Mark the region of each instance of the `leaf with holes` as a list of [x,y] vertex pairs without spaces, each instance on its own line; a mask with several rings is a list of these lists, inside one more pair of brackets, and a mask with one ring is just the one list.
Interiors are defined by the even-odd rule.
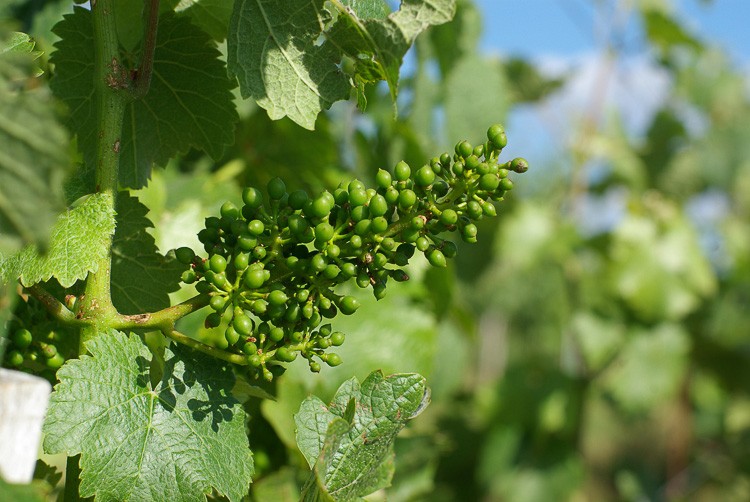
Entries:
[[211,358],[183,349],[165,348],[162,376],[155,378],[150,372],[152,354],[137,336],[113,331],[98,336],[85,344],[90,354],[66,363],[57,373],[60,383],[55,387],[44,427],[44,449],[50,453],[80,454],[81,477],[80,492],[82,497],[96,496],[98,500],[204,500],[213,489],[233,501],[241,500],[247,491],[254,468],[245,430],[245,414],[240,404],[230,395],[235,379],[232,369]]

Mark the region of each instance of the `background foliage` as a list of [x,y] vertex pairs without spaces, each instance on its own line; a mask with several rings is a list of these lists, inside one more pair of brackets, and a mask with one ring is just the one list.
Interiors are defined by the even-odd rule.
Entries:
[[[497,218],[486,222],[479,245],[461,247],[456,263],[443,271],[415,264],[409,282],[393,289],[378,304],[368,294],[357,316],[336,321],[336,327],[350,334],[340,353],[345,363],[311,376],[303,364],[293,365],[273,390],[276,400],[251,398],[244,402],[257,471],[251,494],[255,500],[297,500],[308,468],[296,445],[294,415],[311,392],[330,403],[341,383],[355,375],[362,382],[371,371],[421,373],[432,389],[432,405],[396,440],[396,474],[392,486],[376,496],[390,500],[747,500],[750,496],[750,354],[747,335],[750,319],[750,113],[747,78],[710,40],[696,39],[662,3],[641,2],[630,11],[643,28],[644,56],[668,76],[669,94],[640,136],[628,132],[619,114],[593,99],[588,115],[566,124],[566,153],[531,168]],[[138,195],[154,225],[152,234],[161,252],[184,245],[199,249],[196,236],[205,216],[216,213],[224,200],[239,201],[240,187],[281,176],[290,188],[331,188],[352,177],[367,179],[401,159],[417,164],[441,149],[450,149],[447,138],[479,139],[490,123],[504,120],[512,109],[551,101],[565,86],[567,75],[547,75],[528,59],[486,56],[476,48],[483,17],[470,1],[463,0],[453,22],[432,28],[417,43],[400,83],[398,117],[394,121],[388,86],[364,89],[365,114],[342,102],[319,117],[312,132],[285,118],[272,122],[265,111],[243,101],[233,145],[217,161],[191,150],[157,171]],[[35,37],[45,59],[52,51],[51,26],[71,8],[68,2],[13,1],[8,8],[23,30]],[[209,340],[216,336],[193,316],[183,320],[181,330]],[[67,153],[56,146],[65,135],[54,129],[41,160]],[[222,40],[221,23],[192,12],[210,35]],[[626,56],[610,43],[604,61],[610,69]],[[603,207],[616,207],[604,224],[590,224]],[[44,218],[60,205],[59,193],[42,209]],[[137,187],[147,182],[142,170],[130,181]],[[0,94],[0,125],[9,116]],[[174,151],[185,151],[192,144],[173,144]],[[184,24],[168,17],[175,30]]]

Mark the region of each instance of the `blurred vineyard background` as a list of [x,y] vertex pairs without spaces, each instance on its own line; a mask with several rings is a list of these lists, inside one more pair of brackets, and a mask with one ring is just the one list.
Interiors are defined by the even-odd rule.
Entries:
[[[520,177],[497,218],[482,220],[478,245],[460,245],[459,258],[444,271],[416,262],[409,283],[391,287],[384,301],[366,297],[356,317],[335,320],[335,326],[350,334],[340,353],[345,363],[312,376],[299,360],[277,385],[277,401],[250,399],[250,438],[259,472],[252,491],[256,500],[294,500],[294,480],[305,464],[295,447],[293,415],[310,391],[327,400],[342,381],[381,368],[387,373],[413,371],[425,374],[432,388],[432,404],[398,440],[394,486],[380,497],[391,501],[750,500],[750,86],[747,71],[713,41],[695,34],[669,2],[589,1],[596,15],[596,53],[583,65],[557,65],[504,51],[480,50],[480,38],[487,17],[472,1],[461,0],[455,20],[422,36],[403,72],[396,121],[386,88],[370,89],[364,114],[351,103],[337,105],[308,132],[286,120],[271,122],[263,111],[243,101],[236,143],[220,163],[192,153],[157,172],[139,196],[152,210],[153,232],[162,250],[186,245],[201,249],[195,236],[205,218],[229,198],[239,202],[240,187],[281,176],[290,188],[332,188],[354,176],[370,182],[378,168],[389,168],[402,158],[417,166],[453,146],[447,140],[481,141],[490,123],[507,123],[509,158],[523,155],[533,162],[530,172]],[[14,1],[22,29],[31,33],[48,54],[54,41],[49,29],[71,2]],[[188,317],[181,331],[212,337]]]

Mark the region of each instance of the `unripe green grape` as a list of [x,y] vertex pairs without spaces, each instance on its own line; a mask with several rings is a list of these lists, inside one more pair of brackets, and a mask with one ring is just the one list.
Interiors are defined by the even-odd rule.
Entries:
[[292,209],[297,210],[301,210],[307,202],[309,200],[309,196],[306,191],[302,190],[297,190],[289,194],[288,204]]
[[483,211],[481,205],[476,201],[472,200],[467,203],[467,214],[470,218],[475,220],[479,218],[483,215]]
[[379,169],[375,177],[376,185],[381,188],[386,189],[391,186],[392,178],[389,172],[383,169]]
[[221,206],[220,211],[221,217],[229,221],[232,221],[236,219],[240,216],[240,211],[232,202],[228,201]]
[[188,265],[192,263],[195,257],[195,253],[191,248],[185,247],[181,247],[175,250],[175,255],[178,261],[183,264]]
[[256,289],[261,288],[265,281],[265,275],[263,269],[251,269],[246,272],[244,276],[243,281],[245,285],[248,289]]
[[257,345],[253,342],[246,342],[242,347],[242,352],[246,354],[247,355],[257,354]]
[[306,231],[309,227],[309,224],[306,219],[299,215],[290,215],[287,222],[288,227],[292,233],[296,235],[300,235]]
[[256,353],[252,354],[247,357],[248,364],[253,367],[260,367],[262,363],[262,358]]
[[275,357],[276,359],[283,362],[291,362],[295,360],[297,356],[297,353],[291,351],[285,347],[280,347],[276,350]]
[[237,243],[238,247],[244,251],[251,251],[257,244],[257,239],[249,234],[244,234],[239,236],[238,235]]
[[195,282],[198,278],[198,274],[196,274],[194,269],[193,271],[192,267],[191,269],[185,270],[180,277],[180,280],[186,284],[191,284]]
[[257,315],[262,315],[266,313],[268,309],[268,302],[262,299],[256,299],[251,305],[251,310]]
[[389,272],[390,276],[395,280],[398,282],[404,282],[408,280],[409,280],[409,275],[404,271],[400,269],[396,269]]
[[214,273],[218,274],[222,272],[226,269],[227,264],[226,260],[223,256],[219,255],[214,255],[210,257],[209,264],[210,268]]
[[348,278],[354,277],[357,273],[357,267],[354,263],[348,262],[346,262],[341,265],[341,270],[343,275]]
[[491,165],[485,162],[480,162],[475,169],[476,173],[480,175],[481,176],[483,176],[491,172]]
[[362,247],[363,243],[362,238],[358,235],[352,235],[349,240],[349,243],[353,248],[358,249]]
[[270,330],[268,335],[271,340],[275,342],[278,342],[284,339],[284,330],[279,327],[275,327]]
[[262,205],[263,201],[263,197],[261,192],[257,189],[253,187],[248,187],[243,190],[242,198],[245,205],[246,206],[251,209],[254,210],[258,208]]
[[254,248],[253,247],[252,253],[253,257],[259,260],[264,259],[267,253],[267,252],[264,246],[263,245],[259,245]]
[[425,165],[416,172],[415,177],[415,181],[417,185],[425,187],[431,185],[435,180],[436,176],[434,170],[429,165]]
[[414,230],[420,230],[424,228],[426,222],[425,221],[424,217],[420,216],[416,216],[410,220],[409,224],[409,228],[413,229]]
[[328,365],[332,367],[339,366],[342,362],[342,360],[338,354],[332,353],[328,353],[330,354],[326,354],[326,356],[325,360]]
[[33,337],[30,331],[26,329],[20,329],[15,331],[12,337],[12,341],[15,346],[20,349],[24,349],[28,347],[33,342]]
[[210,216],[210,217],[205,218],[205,225],[204,225],[206,229],[212,229],[217,230],[220,228],[221,222],[219,218],[214,216]]
[[500,179],[494,174],[487,173],[482,176],[479,180],[478,186],[481,190],[485,190],[490,192],[495,191],[500,184]]
[[466,158],[465,163],[465,167],[472,170],[476,169],[479,165],[480,161],[476,155],[472,154]]
[[430,246],[430,240],[423,236],[420,236],[415,242],[415,244],[418,250],[423,252],[427,250]]
[[327,278],[328,279],[333,279],[337,277],[340,273],[340,269],[337,265],[333,264],[328,264],[330,265],[327,265],[323,272],[323,276]]
[[388,204],[384,196],[379,194],[375,194],[371,199],[368,205],[369,211],[371,216],[376,217],[385,215],[388,211]]
[[271,305],[283,305],[288,301],[288,297],[284,291],[280,290],[275,290],[270,292],[267,299]]
[[49,344],[43,343],[45,344],[41,344],[41,353],[43,357],[48,359],[54,356],[58,353],[57,349],[55,345]]
[[415,192],[409,189],[405,189],[400,192],[398,200],[399,206],[404,209],[407,209],[411,207],[416,203],[417,199]]
[[357,222],[354,228],[354,234],[361,236],[367,235],[370,231],[372,221],[369,219],[364,219],[358,222]]
[[430,264],[436,267],[446,267],[447,265],[446,259],[444,255],[439,249],[433,248],[426,253],[426,256]]
[[386,294],[386,286],[383,282],[378,282],[373,285],[373,294],[376,299],[376,300],[380,300],[384,298]]
[[480,144],[475,147],[472,153],[477,157],[481,157],[484,153],[484,145]]
[[321,272],[325,269],[327,265],[327,260],[320,252],[312,257],[310,261],[310,265],[311,269],[315,272]]
[[387,220],[383,216],[379,216],[372,219],[371,229],[373,233],[380,234],[386,231],[389,225]]
[[338,332],[333,332],[330,337],[331,343],[334,346],[340,346],[344,343],[345,339],[345,334],[337,331]]
[[233,264],[236,271],[240,272],[244,270],[248,267],[249,261],[249,255],[246,253],[239,253],[234,257]]
[[357,190],[353,190],[349,192],[349,202],[353,207],[360,206],[364,205],[367,201],[367,195],[365,190],[361,189]]
[[397,163],[394,169],[394,176],[397,181],[403,181],[408,180],[411,174],[411,170],[409,166],[406,162],[402,160]]
[[306,206],[305,214],[311,217],[322,218],[328,215],[335,205],[335,201],[332,195],[328,192],[324,192],[323,194],[313,200],[309,206]]
[[500,189],[504,190],[502,191],[509,191],[513,189],[513,183],[509,178],[505,178],[500,182],[499,189]]
[[205,245],[212,245],[217,242],[219,238],[219,234],[217,229],[213,228],[204,228],[198,233],[198,237],[201,243]]
[[471,223],[464,226],[461,231],[464,238],[476,238],[478,231],[477,226]]
[[253,325],[252,321],[246,314],[235,315],[232,324],[237,333],[242,337],[250,336],[253,330]]
[[358,222],[369,217],[369,206],[358,206],[351,209],[350,215],[353,222]]
[[249,233],[254,236],[259,236],[265,231],[265,227],[262,221],[258,220],[259,219],[255,219],[248,222],[247,227]]
[[497,211],[496,208],[492,202],[488,200],[484,203],[482,205],[483,214],[490,217],[493,217],[497,215]]
[[367,288],[370,284],[370,278],[366,271],[359,270],[356,276],[356,283],[358,287],[363,288]]
[[214,328],[220,325],[221,321],[221,318],[219,314],[214,312],[207,316],[204,322],[204,326],[208,329]]
[[211,285],[207,282],[203,281],[199,281],[195,286],[196,290],[200,293],[208,293],[212,289]]
[[310,361],[309,368],[311,372],[315,373],[319,373],[321,370],[322,369],[320,364],[317,362]]
[[393,205],[397,203],[399,196],[399,191],[395,187],[391,186],[386,191],[384,195],[385,200],[389,205]]
[[219,311],[223,310],[224,306],[225,306],[227,301],[227,297],[223,296],[216,295],[211,297],[209,304],[211,308],[215,311]]
[[317,240],[324,241],[328,241],[333,238],[334,234],[334,227],[327,222],[322,222],[315,227],[315,236]]
[[339,246],[335,244],[328,244],[325,249],[326,256],[330,258],[336,258],[340,255],[341,251]]
[[448,208],[443,211],[440,216],[439,219],[440,222],[446,225],[453,225],[457,223],[458,219],[458,215],[455,210]]
[[305,319],[309,319],[313,316],[315,307],[310,303],[306,303],[302,308],[302,315]]
[[349,183],[347,187],[348,192],[357,191],[361,190],[364,191],[366,190],[366,186],[360,180],[356,179],[352,179]]
[[267,190],[270,198],[276,200],[281,199],[286,193],[286,187],[284,182],[280,178],[276,177],[268,181]]
[[45,361],[45,365],[47,368],[55,370],[61,367],[65,363],[65,358],[58,352],[53,356],[49,358]]
[[295,298],[298,303],[304,303],[308,300],[310,292],[309,289],[299,289],[295,294]]
[[384,254],[379,252],[373,257],[373,261],[371,267],[374,269],[382,269],[388,262],[388,257]]
[[359,301],[355,298],[351,296],[345,296],[336,303],[338,307],[344,315],[350,315],[354,313],[360,306]]
[[329,339],[325,338],[319,338],[316,343],[317,347],[324,350],[330,347],[331,346],[331,342]]
[[349,202],[349,192],[341,186],[334,190],[333,195],[336,205],[343,206]]
[[289,337],[290,341],[294,343],[299,343],[303,341],[304,337],[303,333],[299,331],[293,331]]
[[227,342],[229,346],[233,345],[238,342],[239,338],[239,333],[235,330],[233,326],[229,325],[225,331],[224,337]]
[[488,129],[487,133],[487,137],[490,142],[498,149],[504,148],[507,144],[507,139],[505,131],[503,127],[498,124],[494,124]]
[[465,140],[458,143],[455,148],[456,154],[461,157],[465,158],[471,155],[473,151],[473,146],[467,141]]
[[464,170],[464,163],[460,161],[458,161],[453,164],[452,169],[453,173],[457,176],[459,176],[463,174]]
[[507,178],[509,172],[508,170],[503,168],[504,169],[498,169],[497,173],[496,173],[500,179]]
[[24,356],[20,351],[16,350],[12,350],[7,353],[6,359],[8,367],[17,367],[24,363]]

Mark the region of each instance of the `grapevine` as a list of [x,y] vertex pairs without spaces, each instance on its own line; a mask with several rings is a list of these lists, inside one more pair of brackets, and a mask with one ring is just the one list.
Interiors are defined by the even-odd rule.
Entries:
[[391,172],[380,169],[375,178],[375,188],[367,188],[359,179],[313,196],[302,190],[288,192],[282,179],[274,178],[266,186],[266,195],[253,186],[244,189],[241,208],[228,201],[221,208],[219,216],[208,217],[198,236],[208,256],[197,256],[191,248],[177,248],[176,257],[189,267],[182,276],[183,283],[194,283],[198,292],[208,295],[211,312],[204,318],[207,329],[222,326],[228,350],[245,356],[252,375],[270,380],[284,371],[284,364],[303,356],[312,372],[320,372],[322,362],[332,367],[341,364],[341,357],[328,349],[342,345],[346,336],[326,321],[341,313],[349,316],[357,311],[360,302],[353,296],[336,293],[336,287],[351,280],[361,288],[370,288],[376,300],[384,297],[389,279],[399,282],[410,279],[404,269],[418,250],[432,266],[443,267],[456,255],[457,245],[445,235],[457,232],[466,243],[477,242],[477,220],[496,215],[496,205],[513,186],[508,172],[524,173],[529,163],[521,157],[503,163],[498,159],[508,140],[501,125],[489,127],[486,142],[473,147],[467,140],[457,143],[454,154],[444,153],[416,170],[401,160]]

